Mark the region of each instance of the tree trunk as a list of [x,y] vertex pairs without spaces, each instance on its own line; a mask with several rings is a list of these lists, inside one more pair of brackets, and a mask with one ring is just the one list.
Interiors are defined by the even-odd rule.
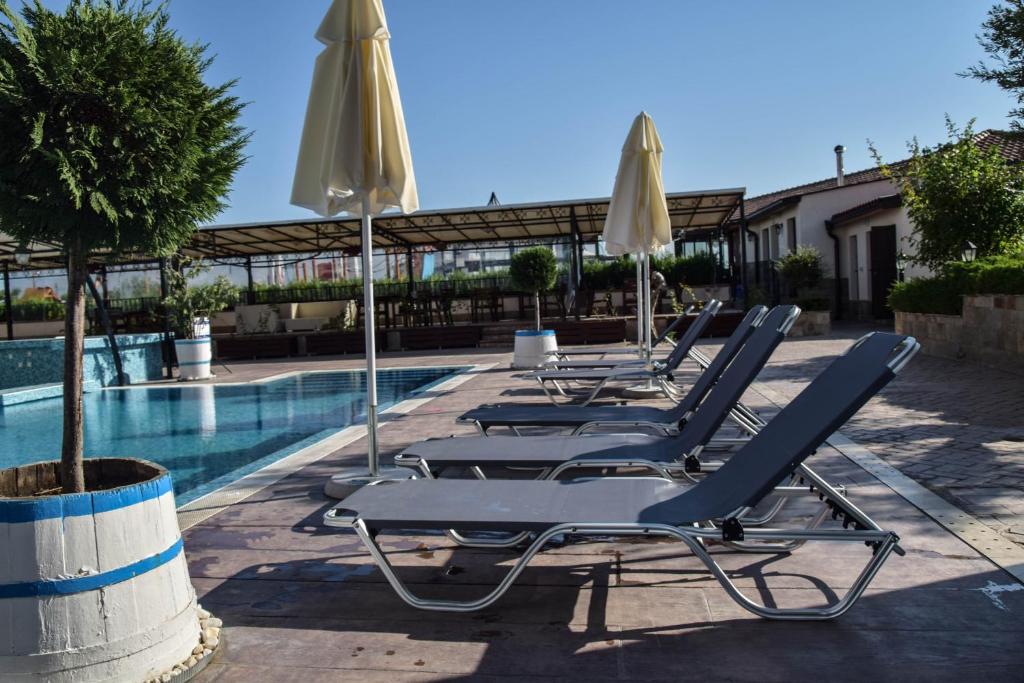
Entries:
[[542,329],[541,324],[541,300],[539,292],[535,292],[535,320],[536,330],[539,331]]
[[92,278],[86,273],[86,283],[94,300],[100,319],[101,324],[108,339],[117,378],[118,386],[125,386],[126,382],[123,370],[123,366],[115,334],[114,334],[109,315],[102,297],[98,291]]
[[63,439],[61,459],[62,486],[65,493],[83,492],[85,488],[83,465],[84,442],[82,397],[83,393],[84,338],[85,318],[85,281],[88,276],[85,256],[79,241],[69,245],[67,276],[68,282],[65,317],[63,415]]

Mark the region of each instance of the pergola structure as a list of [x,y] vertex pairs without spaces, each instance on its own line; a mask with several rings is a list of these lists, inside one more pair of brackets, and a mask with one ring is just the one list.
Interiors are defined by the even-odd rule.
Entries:
[[[381,249],[412,252],[438,252],[450,246],[486,243],[517,246],[556,241],[571,244],[572,271],[578,274],[584,242],[596,242],[603,229],[610,198],[601,198],[419,211],[409,214],[384,214],[374,218],[374,246]],[[360,219],[354,216],[210,226],[201,228],[180,252],[184,256],[246,267],[251,290],[253,257],[331,253],[358,254],[360,247]],[[718,232],[733,213],[741,209],[746,188],[731,188],[666,194],[674,237],[705,236]],[[3,266],[5,302],[10,305],[9,272],[64,268],[64,258],[59,245],[42,242],[20,244],[0,231],[0,262]],[[155,264],[160,260],[144,255],[109,255],[95,252],[90,259],[98,267]]]

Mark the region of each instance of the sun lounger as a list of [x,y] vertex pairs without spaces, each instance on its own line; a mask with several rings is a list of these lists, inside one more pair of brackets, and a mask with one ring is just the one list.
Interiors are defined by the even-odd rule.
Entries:
[[[793,305],[775,308],[766,318],[764,324],[756,328],[698,405],[678,417],[677,431],[670,435],[619,434],[521,436],[461,437],[423,441],[406,446],[395,459],[396,464],[417,469],[424,477],[433,478],[446,468],[468,468],[481,479],[486,478],[481,467],[518,468],[538,468],[538,478],[555,478],[567,470],[583,468],[646,468],[668,479],[701,471],[700,453],[710,441],[744,392],[755,379],[785,335],[786,321],[793,320]],[[548,408],[554,413],[563,409]]]
[[[706,566],[736,602],[758,616],[782,619],[827,619],[841,615],[854,604],[893,550],[901,554],[896,534],[883,528],[806,467],[805,486],[793,488],[792,495],[802,495],[809,489],[824,499],[843,526],[774,529],[744,528],[739,519],[767,495],[781,492],[776,486],[795,473],[807,458],[834,432],[895,376],[920,347],[912,337],[878,333],[865,337],[818,376],[757,435],[718,470],[691,487],[653,478],[620,478],[558,481],[472,480],[412,480],[362,488],[325,515],[325,525],[354,529],[397,594],[411,606],[428,610],[464,612],[485,608],[499,599],[547,542],[560,535],[665,537],[683,542]],[[401,581],[377,540],[385,530],[431,530],[452,528],[532,534],[533,540],[505,578],[486,596],[467,602],[416,597]],[[866,545],[871,558],[844,596],[819,607],[784,608],[757,603],[744,595],[706,549],[707,541],[740,548],[788,551],[808,541],[839,541]]]
[[[525,374],[526,378],[536,380],[553,403],[559,404],[547,385],[552,385],[558,394],[571,400],[582,398],[581,405],[588,405],[608,383],[652,381],[668,394],[676,393],[675,389],[669,386],[673,380],[672,374],[687,356],[693,346],[721,307],[721,302],[712,300],[701,312],[682,336],[670,355],[662,362],[652,367],[569,370],[543,370]],[[579,390],[570,387],[569,383],[579,383],[587,385],[585,389]]]
[[665,409],[649,406],[580,406],[572,405],[555,407],[544,405],[485,405],[462,414],[455,421],[465,424],[474,424],[484,436],[494,427],[508,428],[517,433],[520,428],[539,427],[574,429],[574,433],[581,433],[595,427],[616,426],[632,429],[649,429],[665,433],[674,431],[681,420],[698,405],[756,328],[762,325],[774,325],[784,334],[794,322],[799,309],[784,311],[777,309],[770,313],[762,306],[756,306],[748,312],[714,358],[688,391],[673,408]]

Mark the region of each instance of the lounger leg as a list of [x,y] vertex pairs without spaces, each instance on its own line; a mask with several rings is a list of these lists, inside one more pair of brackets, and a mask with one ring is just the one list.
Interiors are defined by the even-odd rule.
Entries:
[[582,402],[581,406],[588,406],[597,396],[603,388],[607,382],[607,379],[604,379],[597,383],[597,384],[590,393],[588,397]]
[[[874,554],[846,594],[836,602],[825,607],[807,608],[781,608],[769,607],[752,601],[743,594],[706,550],[698,538],[688,535],[687,530],[679,530],[672,534],[683,540],[704,563],[721,584],[726,591],[738,604],[754,614],[767,618],[786,620],[823,620],[837,617],[848,611],[862,594],[890,554],[897,547],[898,537],[892,533],[887,533],[875,542]],[[811,535],[792,535],[798,540],[803,536],[803,540],[858,540],[851,538],[841,538],[841,532],[837,532],[833,539],[826,533],[821,531],[821,535],[818,539]],[[750,530],[746,535],[753,536],[764,535],[774,540],[784,538],[788,533],[765,530]]]
[[720,540],[719,532],[713,529],[681,528],[664,525],[643,526],[634,524],[613,525],[563,524],[547,529],[537,537],[495,589],[482,598],[470,601],[431,600],[417,597],[401,581],[365,523],[358,519],[353,522],[353,527],[392,587],[407,604],[424,610],[462,612],[474,611],[490,606],[504,594],[539,550],[554,536],[569,533],[579,535],[649,536],[654,535],[673,537],[685,543],[716,578],[734,601],[752,613],[765,618],[789,620],[821,620],[834,618],[846,612],[859,598],[897,544],[898,538],[894,533],[877,530],[860,531],[824,530],[798,531],[776,530],[750,530],[748,535],[768,541],[795,539],[800,540],[841,540],[849,542],[867,542],[874,546],[873,556],[844,596],[831,605],[811,608],[783,608],[769,607],[755,602],[744,595],[707,551],[704,540]]
[[556,527],[540,534],[526,550],[510,571],[492,592],[477,600],[465,601],[432,600],[418,597],[411,592],[399,578],[372,534],[361,520],[355,520],[353,527],[387,580],[402,600],[416,608],[433,611],[466,612],[479,610],[487,607],[499,599],[509,588],[536,553],[553,537],[565,532],[561,527]]

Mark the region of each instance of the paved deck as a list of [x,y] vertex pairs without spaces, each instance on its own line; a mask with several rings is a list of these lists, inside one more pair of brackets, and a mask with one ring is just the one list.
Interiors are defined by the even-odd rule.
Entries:
[[[325,529],[319,519],[331,503],[320,494],[325,478],[343,464],[365,457],[361,440],[200,523],[184,533],[192,577],[202,603],[226,621],[226,646],[201,681],[399,681],[531,679],[580,680],[1020,680],[1019,648],[1024,641],[1024,590],[1007,575],[836,451],[822,448],[814,459],[815,468],[831,480],[847,484],[850,497],[884,526],[898,531],[908,556],[891,558],[860,602],[844,618],[824,623],[766,622],[740,609],[679,544],[663,542],[598,542],[553,548],[540,555],[503,600],[481,612],[466,615],[420,612],[407,607],[393,594],[352,533]],[[936,382],[930,396],[943,400],[949,377],[929,359],[921,357],[847,427],[846,433],[905,468],[972,444],[1005,443],[967,434],[951,416],[1001,437],[1005,428],[981,420],[955,399],[930,408],[911,395],[913,385]],[[820,543],[787,556],[716,554],[741,587],[784,605],[812,604],[850,585],[868,555],[864,548]],[[401,573],[424,595],[480,596],[510,564],[511,552],[456,549],[442,536],[383,538]],[[421,438],[469,432],[451,422],[462,410],[484,402],[545,400],[500,366],[407,414],[386,422],[379,435],[385,454]],[[791,395],[827,358],[850,343],[838,338],[786,342],[761,377],[773,389]],[[360,367],[359,358],[233,365],[219,380],[239,381],[297,369]],[[508,362],[506,354],[386,355],[381,365]],[[922,455],[888,448],[906,428],[930,423],[946,442],[941,449],[925,431],[911,433]],[[1024,456],[1013,440],[994,462],[1019,472]],[[744,400],[768,413],[774,408],[763,396],[750,391]],[[797,518],[813,510],[806,501],[787,512]]]

